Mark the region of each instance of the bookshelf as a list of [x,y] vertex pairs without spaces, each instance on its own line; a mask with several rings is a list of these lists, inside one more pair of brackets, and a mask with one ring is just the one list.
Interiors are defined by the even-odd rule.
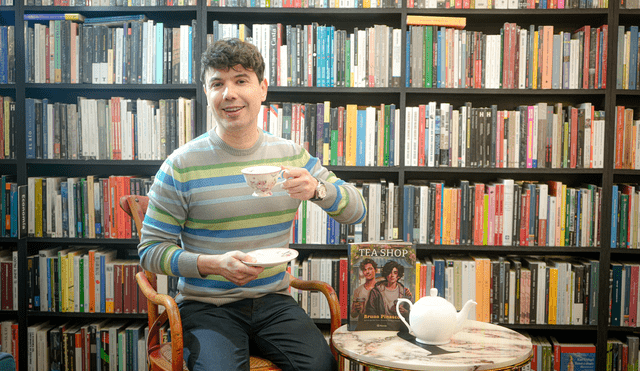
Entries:
[[[408,87],[404,84],[407,73],[403,64],[408,56],[405,47],[402,52],[401,86],[380,88],[322,87],[293,87],[270,85],[267,102],[289,102],[320,103],[329,99],[334,106],[352,104],[364,106],[378,106],[382,103],[396,105],[403,121],[405,108],[434,101],[445,102],[458,107],[469,101],[476,107],[487,107],[496,103],[499,109],[511,110],[519,106],[542,102],[578,105],[588,101],[606,114],[604,167],[600,169],[566,169],[468,168],[403,166],[404,140],[400,142],[399,167],[362,167],[330,166],[337,175],[350,180],[383,178],[400,185],[430,180],[442,180],[451,185],[462,179],[479,182],[490,182],[500,178],[543,181],[558,180],[568,184],[593,183],[602,186],[602,200],[611,200],[613,184],[640,181],[640,171],[613,169],[615,138],[613,130],[616,104],[638,109],[639,90],[619,90],[615,87],[617,31],[618,25],[636,25],[640,9],[620,9],[618,2],[609,0],[609,9],[430,9],[416,8],[326,9],[223,7],[207,6],[204,0],[197,5],[122,7],[96,6],[74,6],[61,8],[56,6],[25,6],[20,0],[12,6],[0,6],[3,24],[20,25],[24,14],[72,12],[91,17],[118,14],[146,14],[149,19],[172,25],[187,24],[196,19],[194,55],[199,55],[206,43],[206,35],[211,34],[213,21],[224,23],[305,25],[316,22],[351,32],[355,26],[361,29],[378,24],[401,29],[403,44],[406,40],[407,15],[430,15],[467,17],[466,29],[497,35],[504,22],[512,22],[524,27],[531,25],[555,25],[555,31],[573,31],[586,24],[596,27],[606,23],[609,27],[607,85],[606,89],[496,89],[424,88]],[[600,261],[601,267],[598,281],[600,292],[597,325],[506,325],[512,328],[541,333],[567,332],[575,339],[588,338],[597,344],[597,370],[605,369],[607,339],[611,336],[637,334],[637,328],[608,326],[609,263],[614,260],[639,261],[638,250],[609,249],[611,217],[610,202],[602,202],[602,216],[601,247],[471,246],[418,244],[418,257],[435,254],[452,255],[474,252],[485,254],[526,256],[533,255],[555,255],[586,256]],[[187,96],[195,99],[196,132],[202,133],[206,126],[206,100],[198,82],[186,84],[140,84],[134,85],[106,84],[58,84],[26,83],[24,68],[16,68],[16,84],[0,84],[0,95],[12,97],[16,103],[15,123],[25,123],[25,99],[54,97],[57,102],[75,103],[77,95],[104,100],[116,95],[131,99],[141,97],[154,100]],[[162,161],[122,160],[62,160],[26,159],[25,130],[15,130],[16,158],[0,160],[0,174],[14,174],[19,185],[25,185],[29,177],[38,176],[82,177],[93,174],[153,176]],[[119,256],[124,256],[136,247],[136,240],[31,238],[0,238],[1,248],[18,252],[18,311],[0,311],[1,316],[18,320],[20,344],[27,344],[27,326],[49,317],[59,319],[79,316],[75,313],[43,313],[28,310],[26,290],[21,289],[27,277],[26,267],[27,257],[48,246],[94,244],[103,245],[117,250]],[[16,66],[21,67],[25,59],[24,27],[15,27]],[[345,245],[295,245],[305,255],[322,248],[334,254],[345,250]],[[80,314],[85,318],[144,318],[144,315],[96,314]],[[26,347],[21,348],[19,358],[26,361],[28,355]],[[27,362],[20,362],[20,371],[27,370]],[[404,138],[405,128],[400,124],[400,138]],[[195,74],[200,70],[196,63]]]

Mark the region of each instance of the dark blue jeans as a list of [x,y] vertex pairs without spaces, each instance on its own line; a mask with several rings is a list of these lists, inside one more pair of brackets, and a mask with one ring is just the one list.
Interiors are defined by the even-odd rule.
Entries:
[[324,371],[337,370],[337,366],[326,340],[315,324],[290,296],[278,294],[271,294],[257,299],[246,299],[220,306],[193,301],[187,301],[180,304],[180,308],[184,337],[184,358],[190,371],[218,371],[249,370],[249,354],[258,355],[270,360],[284,371]]

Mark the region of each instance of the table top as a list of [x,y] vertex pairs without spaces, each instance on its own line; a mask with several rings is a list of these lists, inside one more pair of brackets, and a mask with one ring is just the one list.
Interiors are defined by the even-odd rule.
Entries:
[[532,356],[532,345],[530,339],[510,329],[496,325],[467,319],[462,330],[453,336],[449,344],[437,346],[419,346],[399,337],[397,331],[348,331],[345,324],[333,333],[332,340],[337,351],[346,358],[375,366],[411,370],[436,371],[498,370],[525,363]]

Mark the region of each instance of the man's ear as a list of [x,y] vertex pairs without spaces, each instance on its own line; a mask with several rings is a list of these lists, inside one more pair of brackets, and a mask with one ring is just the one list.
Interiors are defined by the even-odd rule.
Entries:
[[262,101],[263,103],[266,99],[268,91],[268,82],[266,78],[264,78],[261,84],[262,94]]

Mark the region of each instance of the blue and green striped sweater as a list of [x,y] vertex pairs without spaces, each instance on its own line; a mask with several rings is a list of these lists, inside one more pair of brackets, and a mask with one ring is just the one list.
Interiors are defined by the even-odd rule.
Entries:
[[287,247],[295,213],[301,201],[290,197],[277,186],[272,197],[258,198],[252,196],[252,191],[246,184],[240,170],[257,164],[306,168],[313,175],[327,184],[327,197],[317,204],[336,220],[344,224],[361,223],[366,214],[366,207],[361,194],[353,185],[346,183],[325,168],[302,147],[290,141],[262,132],[253,148],[240,150],[230,147],[219,138],[213,129],[176,150],[162,165],[149,192],[150,202],[143,225],[138,251],[143,268],[152,272],[180,277],[178,287],[180,294],[175,300],[195,300],[219,305],[245,298],[254,298],[270,293],[286,293],[289,282],[285,264],[265,269],[256,280],[240,287],[217,275],[202,277],[197,270],[197,259],[200,254],[222,254],[232,250],[249,251],[261,248]]

